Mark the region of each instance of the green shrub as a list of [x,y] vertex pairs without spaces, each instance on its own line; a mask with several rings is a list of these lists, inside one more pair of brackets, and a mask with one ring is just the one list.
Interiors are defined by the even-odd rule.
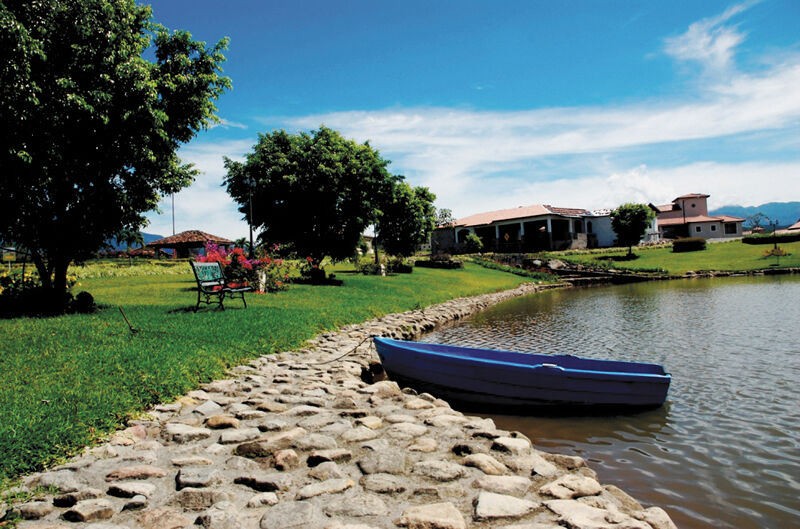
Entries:
[[381,270],[380,267],[381,265],[370,260],[366,261],[368,262],[363,262],[358,265],[357,269],[360,274],[369,275],[380,275]]
[[699,237],[678,239],[673,242],[673,252],[675,253],[699,251],[705,250],[707,242],[706,239]]
[[388,261],[387,266],[387,272],[394,273],[413,273],[413,268],[411,264],[407,263],[401,258],[395,258]]
[[464,248],[467,253],[476,253],[480,252],[483,248],[483,243],[481,239],[474,233],[470,233],[466,235],[464,242]]

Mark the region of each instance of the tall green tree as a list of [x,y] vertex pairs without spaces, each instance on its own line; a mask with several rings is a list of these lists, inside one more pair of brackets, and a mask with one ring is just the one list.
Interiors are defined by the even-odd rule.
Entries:
[[638,244],[644,235],[647,228],[655,217],[655,214],[651,208],[645,204],[625,203],[620,206],[611,212],[611,220],[612,228],[617,235],[618,244],[628,247],[628,256],[633,256],[632,246]]
[[[5,239],[17,241],[30,250],[45,289],[56,299],[63,299],[68,266],[73,259],[82,259],[103,246],[104,242],[125,229],[136,230],[146,224],[145,213],[155,208],[162,195],[174,192],[190,184],[196,172],[177,158],[176,149],[216,119],[214,102],[231,83],[221,72],[226,38],[212,46],[193,40],[187,31],[170,32],[151,21],[151,9],[132,0],[8,0],[0,2],[0,197],[0,232]],[[146,51],[154,60],[143,58]]]
[[436,223],[436,210],[433,204],[436,196],[424,187],[412,187],[404,182],[400,182],[395,185],[392,193],[386,203],[382,205],[380,217],[376,226],[376,236],[381,245],[388,254],[405,257],[412,255],[418,246],[426,241]]
[[[386,171],[388,163],[367,143],[361,144],[343,137],[337,132],[323,126],[311,133],[289,134],[282,130],[259,135],[259,140],[244,163],[225,158],[226,175],[224,183],[230,196],[240,205],[239,212],[261,230],[259,238],[264,244],[291,244],[299,255],[312,258],[313,264],[319,264],[326,255],[338,261],[353,255],[365,228],[376,221],[379,209],[399,179]],[[249,200],[252,193],[252,220],[250,216]]]

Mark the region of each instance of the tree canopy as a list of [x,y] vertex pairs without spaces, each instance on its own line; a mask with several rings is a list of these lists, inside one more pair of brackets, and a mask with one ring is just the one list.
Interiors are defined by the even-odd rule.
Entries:
[[376,227],[377,239],[387,253],[392,255],[406,257],[412,255],[418,246],[424,243],[435,225],[436,217],[436,210],[433,204],[436,196],[424,187],[412,187],[404,182],[399,182],[394,187],[392,194],[381,208],[381,214]]
[[[239,211],[261,231],[259,238],[263,244],[292,244],[298,255],[310,257],[318,265],[326,255],[338,261],[352,256],[366,227],[377,221],[381,205],[391,196],[395,183],[402,179],[387,172],[387,163],[369,143],[359,144],[343,137],[336,131],[323,126],[311,133],[289,134],[283,130],[261,135],[244,163],[225,158],[226,175],[224,184],[232,198],[240,204]],[[248,209],[252,195],[252,220]]]
[[[214,101],[231,83],[220,71],[226,38],[212,46],[193,40],[187,31],[170,32],[151,21],[151,9],[132,0],[43,0],[35,2],[0,1],[0,160],[0,235],[23,246],[31,252],[44,286],[57,294],[65,291],[67,269],[71,260],[85,258],[103,245],[104,241],[126,229],[137,229],[145,224],[144,213],[155,208],[161,196],[188,186],[195,174],[191,166],[181,163],[175,151],[216,119]],[[152,46],[154,62],[142,56]]]
[[632,256],[632,246],[638,244],[655,216],[655,214],[651,208],[645,204],[625,203],[620,206],[611,212],[611,220],[612,228],[617,235],[619,245],[628,247],[628,255]]

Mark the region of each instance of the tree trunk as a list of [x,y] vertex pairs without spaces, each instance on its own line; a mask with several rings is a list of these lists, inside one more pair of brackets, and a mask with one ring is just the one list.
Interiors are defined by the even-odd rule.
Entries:
[[375,263],[376,265],[380,263],[379,258],[378,239],[376,236],[373,240],[373,247],[375,258]]
[[51,259],[46,262],[39,252],[35,251],[31,251],[31,255],[38,271],[42,288],[42,294],[41,303],[45,305],[37,308],[44,309],[49,312],[63,312],[67,299],[66,295],[67,291],[67,273],[70,259],[66,258],[59,258]]
[[39,252],[35,250],[31,250],[31,256],[37,269],[43,289],[48,290],[52,290],[52,274],[50,269]]

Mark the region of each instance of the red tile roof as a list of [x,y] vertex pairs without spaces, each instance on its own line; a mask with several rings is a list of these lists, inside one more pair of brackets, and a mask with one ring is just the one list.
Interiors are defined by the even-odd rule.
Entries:
[[651,203],[651,207],[658,211],[660,213],[672,211],[676,208],[674,203],[669,203],[671,204],[661,205],[652,205]]
[[152,247],[171,247],[177,245],[186,246],[195,244],[199,247],[203,247],[206,243],[225,244],[233,244],[233,241],[197,230],[189,230],[177,234],[150,242],[147,246]]
[[487,225],[497,221],[506,220],[545,215],[551,214],[550,212],[544,205],[532,205],[530,206],[520,206],[520,207],[476,214],[460,219],[455,222],[455,226],[461,227]]
[[678,200],[685,199],[693,199],[706,198],[710,197],[710,195],[697,193],[692,193],[684,195],[675,198],[673,201],[674,202]]
[[725,215],[713,217],[699,215],[701,216],[685,217],[687,218],[680,217],[663,219],[659,218],[658,223],[659,226],[668,226],[692,223],[711,222],[742,222],[746,219],[736,217],[726,216]]
[[550,210],[552,213],[564,216],[574,216],[591,215],[591,213],[585,209],[573,208],[566,208],[554,207],[550,205],[545,205],[544,207]]
[[800,230],[800,220],[797,220],[799,221],[785,229],[789,230]]
[[555,207],[548,205],[532,205],[476,214],[460,219],[455,222],[454,226],[459,227],[463,227],[489,225],[494,222],[549,215],[569,216],[573,217],[586,215],[591,217],[592,213],[587,210],[578,208],[565,208]]

